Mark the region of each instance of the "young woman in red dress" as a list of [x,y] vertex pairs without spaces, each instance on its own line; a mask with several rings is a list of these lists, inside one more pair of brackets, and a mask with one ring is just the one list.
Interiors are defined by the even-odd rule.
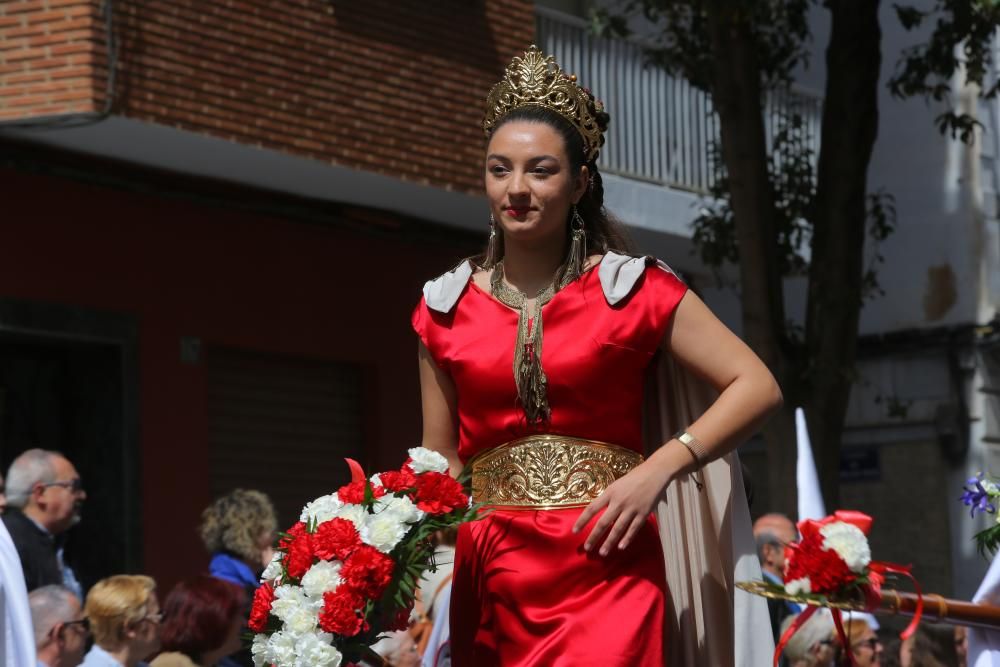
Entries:
[[[513,62],[488,98],[484,179],[492,219],[488,252],[427,283],[412,322],[420,338],[419,359],[424,424],[423,445],[447,456],[454,474],[471,464],[475,499],[497,508],[485,518],[460,529],[451,603],[452,656],[454,666],[661,666],[670,661],[665,619],[670,610],[663,550],[653,509],[671,484],[726,454],[755,432],[781,401],[780,390],[766,367],[663,263],[629,255],[621,233],[604,210],[602,181],[596,162],[609,118],[593,96],[534,47]],[[646,373],[661,350],[718,390],[718,399],[697,419],[643,460],[642,413]]]

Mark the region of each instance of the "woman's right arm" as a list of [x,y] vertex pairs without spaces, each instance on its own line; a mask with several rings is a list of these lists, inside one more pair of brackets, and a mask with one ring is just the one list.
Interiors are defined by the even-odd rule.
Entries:
[[443,455],[448,461],[452,476],[457,477],[462,470],[463,466],[458,456],[457,421],[457,404],[456,391],[452,380],[435,362],[421,340],[419,344],[418,357],[422,404],[423,425],[422,446]]

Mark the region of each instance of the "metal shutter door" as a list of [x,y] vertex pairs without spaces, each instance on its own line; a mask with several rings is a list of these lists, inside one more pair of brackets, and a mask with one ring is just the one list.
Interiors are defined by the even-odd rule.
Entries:
[[257,489],[268,494],[277,508],[281,530],[296,522],[303,504],[314,498],[332,492],[350,479],[343,457],[362,459],[361,370],[355,365],[281,356],[212,346],[207,355],[210,425],[209,430],[211,490],[215,498],[235,488]]

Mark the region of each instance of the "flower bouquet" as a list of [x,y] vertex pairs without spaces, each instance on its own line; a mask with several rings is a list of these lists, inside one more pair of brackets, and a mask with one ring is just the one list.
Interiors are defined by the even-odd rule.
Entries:
[[882,600],[881,590],[887,576],[900,575],[911,579],[918,594],[917,608],[912,621],[901,636],[905,639],[915,631],[922,612],[922,600],[919,587],[906,566],[872,560],[867,536],[872,524],[872,518],[858,511],[839,511],[823,519],[799,521],[800,540],[786,545],[786,559],[783,585],[766,582],[742,582],[738,585],[745,590],[767,597],[793,601],[807,606],[779,640],[774,656],[774,665],[778,664],[781,652],[789,640],[819,607],[830,607],[839,638],[845,646],[849,646],[840,614],[841,610],[871,611],[879,607]]
[[[970,516],[975,517],[977,512],[984,514],[997,514],[997,507],[1000,500],[1000,488],[995,480],[984,478],[984,474],[980,472],[976,477],[968,479],[961,498],[962,502],[970,509]],[[990,527],[978,532],[974,537],[978,551],[984,558],[988,553],[995,554],[1000,546],[1000,515]]]
[[320,497],[305,506],[298,522],[280,537],[274,557],[264,572],[252,604],[249,626],[254,633],[251,649],[255,664],[279,667],[334,667],[372,657],[381,662],[370,648],[385,632],[407,629],[417,587],[424,570],[435,568],[430,538],[436,531],[477,519],[479,507],[472,504],[461,483],[449,476],[446,458],[420,446],[409,450],[409,458],[399,470],[379,473],[367,480],[361,466],[348,458],[353,480],[331,495]]

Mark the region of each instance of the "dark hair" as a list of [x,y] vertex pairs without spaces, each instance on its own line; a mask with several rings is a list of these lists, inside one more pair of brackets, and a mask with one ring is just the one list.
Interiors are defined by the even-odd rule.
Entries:
[[[632,251],[632,244],[627,235],[622,224],[605,209],[603,181],[596,163],[599,152],[590,161],[586,160],[582,136],[576,128],[556,112],[543,107],[528,106],[515,109],[502,118],[495,126],[490,136],[507,123],[518,121],[545,124],[559,132],[563,139],[573,174],[578,174],[582,166],[587,166],[590,177],[590,184],[577,205],[577,209],[584,222],[587,241],[587,254],[602,254],[610,250],[627,253]],[[594,114],[602,130],[607,130],[610,117],[606,112],[601,111]],[[503,253],[502,235],[498,235],[496,241],[501,258]],[[472,258],[475,263],[482,265],[486,254]],[[571,233],[570,224],[566,224],[567,245]]]
[[941,667],[958,664],[958,657],[955,645],[953,626],[945,624],[921,623],[918,627],[914,640],[911,663],[916,667]]
[[181,652],[196,662],[205,654],[221,646],[226,639],[235,619],[243,614],[245,603],[244,591],[235,584],[207,575],[200,575],[180,581],[166,597],[163,607],[163,623],[161,629],[162,650]]

